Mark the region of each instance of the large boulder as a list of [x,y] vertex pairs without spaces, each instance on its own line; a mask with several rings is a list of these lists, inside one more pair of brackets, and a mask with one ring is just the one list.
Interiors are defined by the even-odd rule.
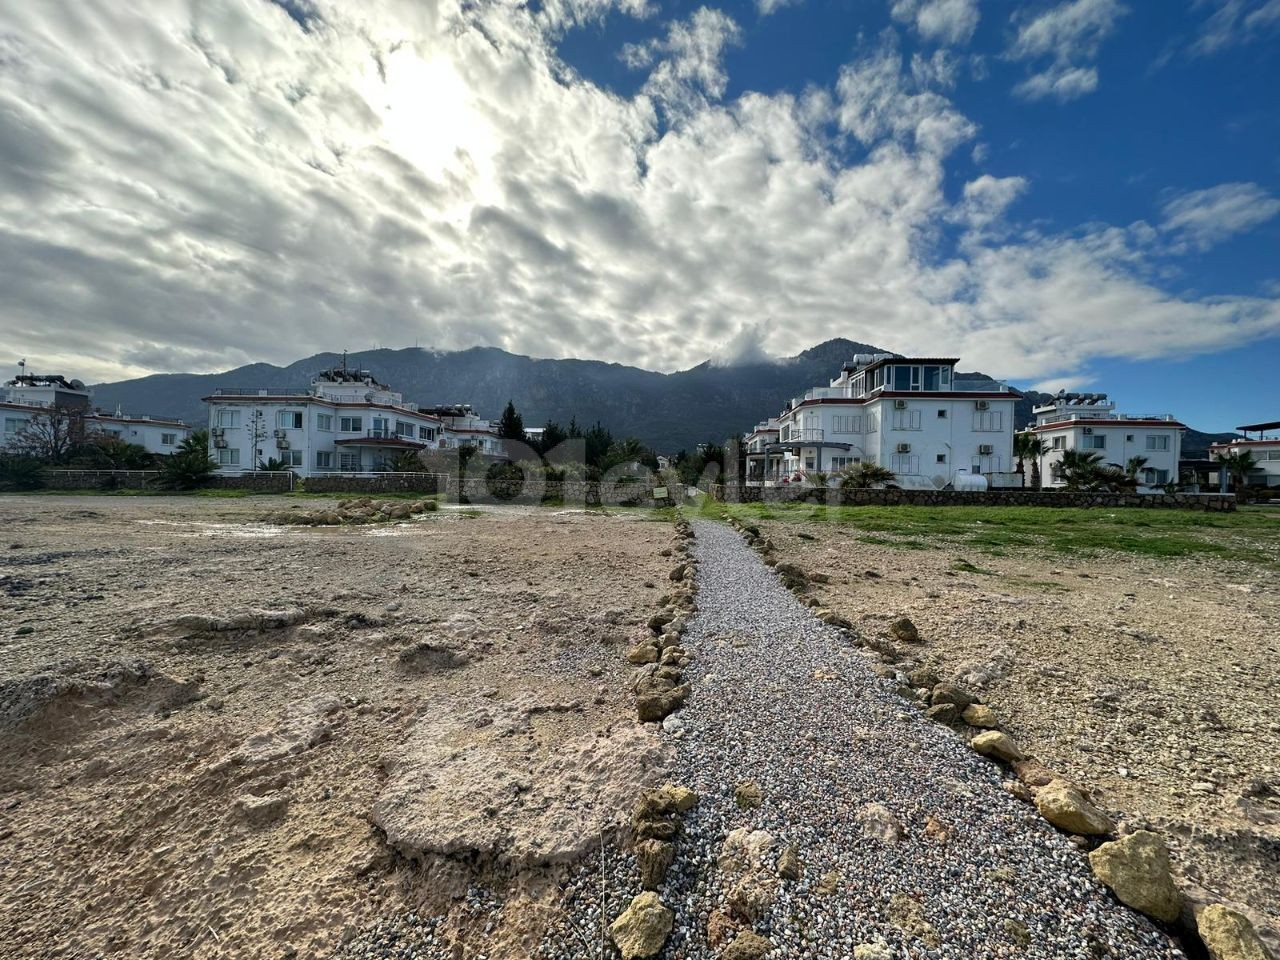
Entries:
[[930,702],[935,705],[944,704],[953,704],[961,713],[975,702],[974,698],[962,689],[951,683],[943,682],[935,685],[931,691]]
[[884,805],[877,803],[868,803],[859,810],[856,816],[864,834],[886,843],[895,843],[902,839],[905,833],[903,826],[896,816]]
[[722,960],[762,960],[768,953],[772,946],[769,940],[751,931],[744,931],[738,935],[725,951],[721,954]]
[[920,637],[918,629],[908,617],[901,617],[890,624],[889,631],[892,637],[901,643],[920,643]]
[[1126,905],[1167,923],[1171,923],[1179,917],[1183,899],[1172,879],[1168,849],[1160,837],[1148,831],[1137,831],[1116,841],[1103,844],[1089,854],[1090,864],[1096,876]]
[[983,729],[994,729],[998,727],[998,720],[990,707],[980,704],[972,704],[963,710],[960,718],[968,725]]
[[1215,903],[1205,908],[1197,914],[1196,919],[1199,934],[1213,960],[1272,960],[1270,952],[1264,947],[1250,921],[1241,914]]
[[976,735],[970,742],[971,747],[980,754],[1009,763],[1023,760],[1025,756],[1015,742],[1006,733],[995,731],[989,731]]
[[635,897],[629,906],[610,926],[609,931],[624,960],[654,957],[660,952],[670,933],[674,922],[674,912],[664,906],[656,893],[647,891]]
[[1058,779],[1039,789],[1035,795],[1035,805],[1042,816],[1053,825],[1065,831],[1086,836],[1099,836],[1114,833],[1115,824],[1084,797],[1080,790],[1067,781]]

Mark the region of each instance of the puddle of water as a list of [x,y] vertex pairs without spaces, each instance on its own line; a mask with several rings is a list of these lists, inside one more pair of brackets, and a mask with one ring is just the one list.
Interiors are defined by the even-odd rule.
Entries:
[[251,526],[247,525],[193,521],[175,521],[156,519],[136,520],[139,524],[195,528],[188,535],[255,539],[282,536],[286,531],[284,527],[261,524]]

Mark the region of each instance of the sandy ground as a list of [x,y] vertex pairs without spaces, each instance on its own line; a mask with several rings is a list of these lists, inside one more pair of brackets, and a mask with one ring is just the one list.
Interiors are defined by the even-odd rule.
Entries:
[[867,634],[884,636],[895,617],[909,616],[919,628],[923,644],[900,647],[903,655],[979,692],[1019,742],[1052,767],[1090,788],[1101,805],[1137,826],[1146,825],[1167,836],[1174,848],[1177,868],[1188,886],[1242,907],[1274,937],[1280,926],[1280,677],[1280,596],[1273,568],[1237,562],[1157,559],[1112,553],[1085,559],[1025,550],[993,557],[936,541],[916,550],[862,542],[854,527],[792,520],[759,522],[760,530],[775,543],[779,558],[832,578],[811,588],[824,604],[849,617]]
[[[641,514],[442,510],[411,522],[373,528],[314,529],[264,526],[257,517],[304,500],[4,496],[0,507],[0,957],[319,957],[384,916],[415,908],[457,916],[440,934],[474,954],[476,934],[458,900],[478,876],[528,903],[483,939],[489,957],[521,956],[538,934],[558,866],[594,845],[618,802],[658,774],[665,759],[655,737],[635,725],[623,656],[658,603],[671,561],[658,553],[671,542],[671,525]],[[423,781],[424,763],[448,771],[444,782]]]

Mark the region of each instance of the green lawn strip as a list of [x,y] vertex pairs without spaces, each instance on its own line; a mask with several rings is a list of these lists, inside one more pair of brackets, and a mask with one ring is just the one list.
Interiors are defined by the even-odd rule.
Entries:
[[902,549],[925,549],[920,537],[970,547],[990,556],[1031,549],[1075,555],[1109,551],[1162,558],[1197,556],[1218,557],[1268,565],[1280,565],[1280,527],[1265,510],[1249,509],[1220,514],[1176,510],[1102,509],[1022,507],[832,507],[808,504],[722,504],[723,513],[746,523],[767,519],[784,522],[829,523],[858,529],[860,541]]

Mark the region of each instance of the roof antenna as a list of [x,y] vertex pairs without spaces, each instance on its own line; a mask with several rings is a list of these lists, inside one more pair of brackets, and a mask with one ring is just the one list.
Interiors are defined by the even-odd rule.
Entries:
[[343,355],[342,370],[345,378],[347,371],[347,350],[344,348]]

